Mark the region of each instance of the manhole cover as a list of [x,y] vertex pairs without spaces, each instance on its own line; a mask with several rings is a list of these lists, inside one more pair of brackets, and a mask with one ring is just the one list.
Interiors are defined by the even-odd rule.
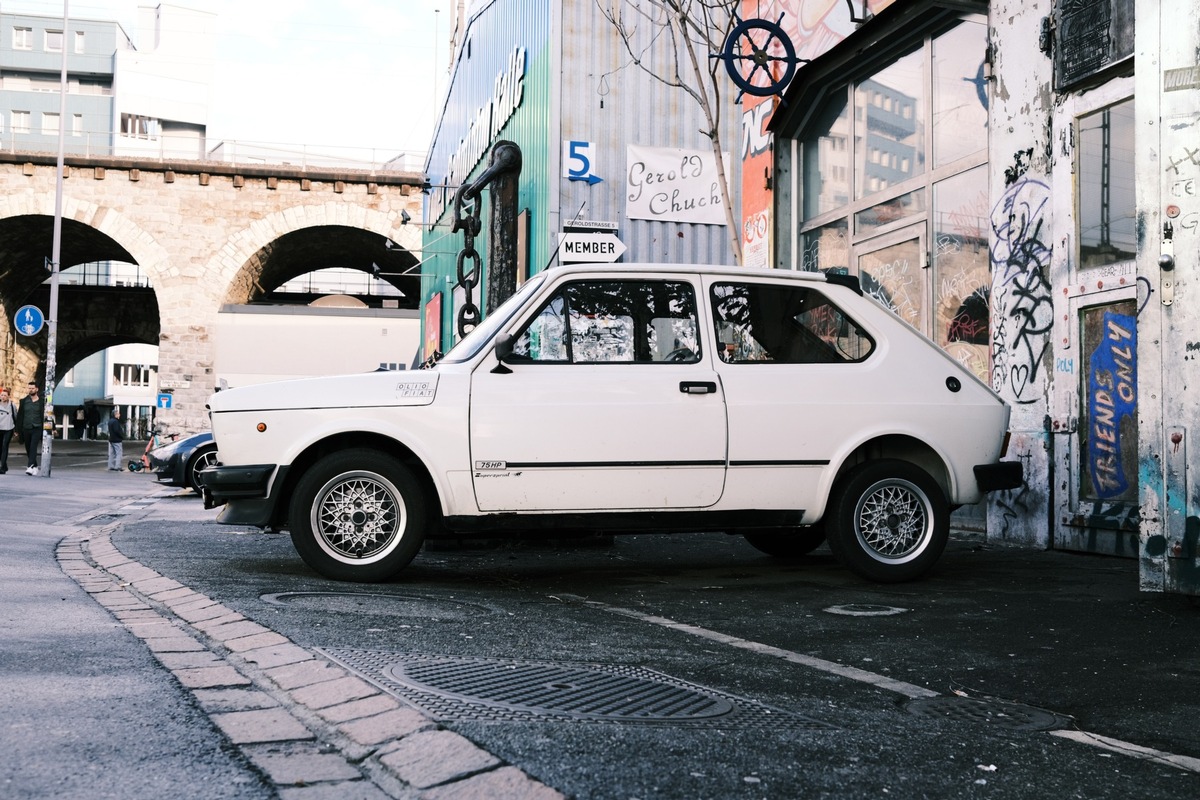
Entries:
[[1069,726],[1072,720],[1067,716],[1030,706],[1002,701],[977,699],[958,696],[944,696],[935,698],[915,699],[906,704],[906,708],[910,713],[922,717],[981,723],[1006,731],[1019,732],[1031,732],[1057,730]]
[[863,604],[845,604],[826,607],[825,611],[830,614],[850,616],[889,616],[907,613],[908,609],[883,605]]
[[394,653],[372,651],[322,649],[323,653],[366,679],[440,720],[513,721],[578,720],[648,724],[690,724],[715,727],[767,726],[799,730],[834,730],[837,726],[690,683],[641,667]]
[[437,598],[367,592],[286,592],[262,595],[260,599],[269,604],[325,612],[366,614],[414,619],[450,620],[473,619],[492,612],[482,606]]

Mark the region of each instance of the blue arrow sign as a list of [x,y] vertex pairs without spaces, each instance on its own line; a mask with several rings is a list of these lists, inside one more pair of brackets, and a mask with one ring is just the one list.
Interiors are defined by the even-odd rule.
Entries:
[[18,309],[14,317],[14,324],[17,332],[27,336],[37,335],[43,328],[45,321],[44,313],[37,307],[32,305],[25,305]]

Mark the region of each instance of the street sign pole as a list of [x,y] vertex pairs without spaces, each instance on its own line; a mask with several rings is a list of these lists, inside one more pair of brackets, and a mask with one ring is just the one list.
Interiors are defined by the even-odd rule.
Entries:
[[56,361],[59,276],[61,253],[62,224],[65,154],[65,131],[67,115],[68,63],[68,0],[63,0],[63,38],[60,81],[60,100],[55,207],[53,231],[49,306],[47,316],[47,343],[44,386],[45,410],[44,415],[41,460],[39,475],[48,478],[51,474],[52,443],[55,425],[54,419],[53,393],[56,382]]

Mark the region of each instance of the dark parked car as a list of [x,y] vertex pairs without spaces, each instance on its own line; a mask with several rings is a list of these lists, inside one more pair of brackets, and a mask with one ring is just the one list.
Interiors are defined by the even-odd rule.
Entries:
[[152,450],[149,454],[150,468],[159,482],[182,487],[190,487],[196,494],[201,494],[201,485],[197,477],[200,471],[217,462],[217,448],[211,432],[203,432],[179,439]]

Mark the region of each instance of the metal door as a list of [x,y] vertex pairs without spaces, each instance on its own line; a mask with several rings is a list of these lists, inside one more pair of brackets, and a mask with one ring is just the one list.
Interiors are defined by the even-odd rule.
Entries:
[[1197,429],[1200,405],[1196,400],[1200,379],[1200,310],[1195,301],[1200,233],[1200,118],[1196,113],[1200,81],[1200,13],[1193,0],[1145,0],[1136,4],[1139,219],[1145,234],[1137,263],[1145,306],[1138,318],[1138,344],[1141,415],[1139,446],[1141,480],[1140,583],[1142,590],[1200,595],[1200,516],[1191,463],[1190,432]]

